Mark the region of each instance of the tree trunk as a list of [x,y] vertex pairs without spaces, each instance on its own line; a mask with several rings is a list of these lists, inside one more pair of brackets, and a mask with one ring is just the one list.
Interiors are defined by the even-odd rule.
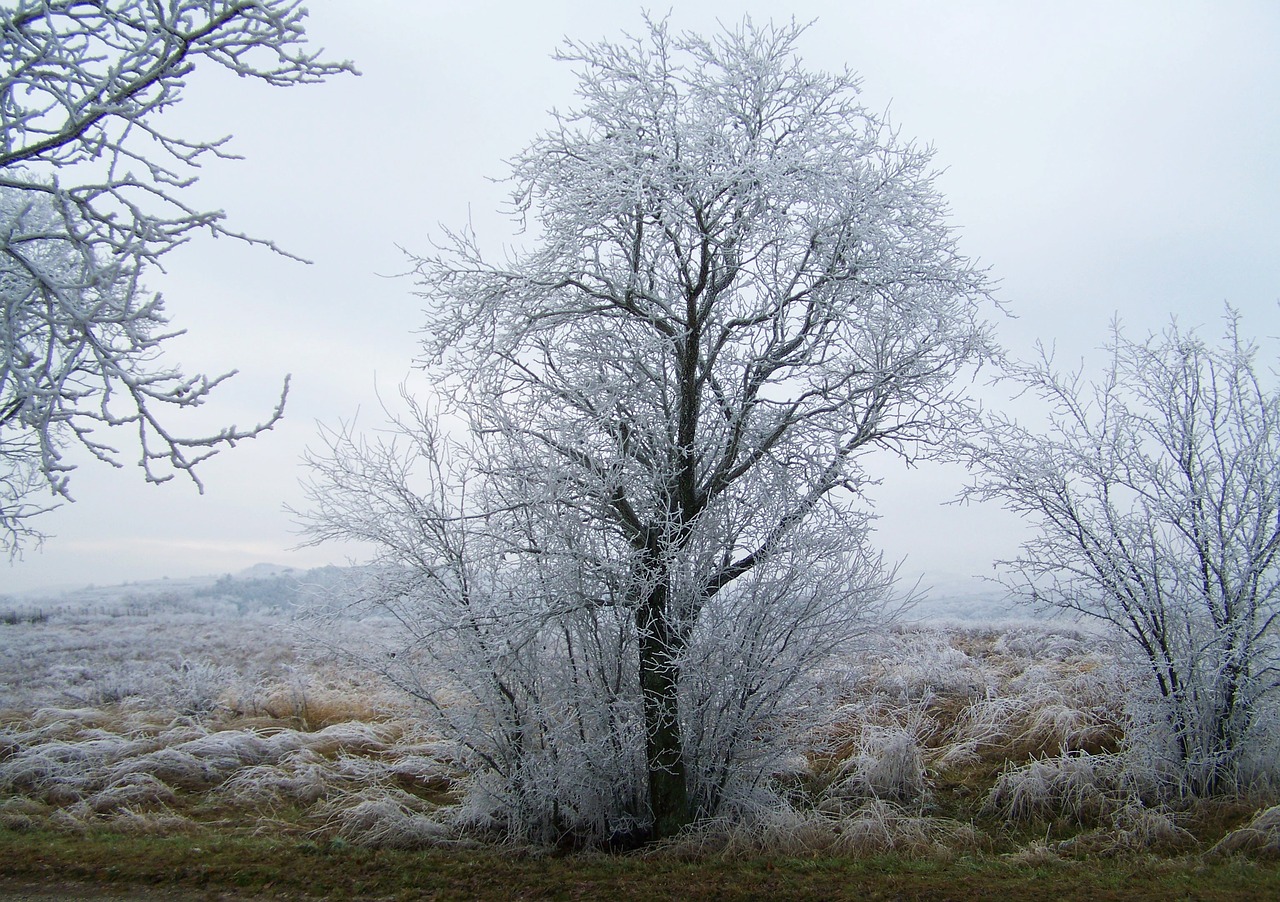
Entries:
[[678,712],[678,693],[679,667],[676,661],[677,651],[672,644],[673,637],[665,618],[666,590],[662,586],[637,610],[640,680],[645,723],[649,800],[652,822],[649,839],[659,839],[675,835],[691,821],[686,768],[682,746],[682,733]]

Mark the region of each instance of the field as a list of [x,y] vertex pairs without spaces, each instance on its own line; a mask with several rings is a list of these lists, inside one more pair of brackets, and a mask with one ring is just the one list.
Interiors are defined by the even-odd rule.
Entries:
[[[251,896],[631,898],[981,898],[1273,898],[1280,897],[1280,811],[1269,793],[1180,804],[1148,796],[1122,766],[1127,686],[1099,638],[1063,623],[922,621],[887,627],[833,667],[825,683],[828,724],[777,778],[793,808],[753,827],[714,826],[628,856],[513,847],[456,828],[445,816],[468,777],[460,750],[426,731],[412,708],[308,634],[306,584],[324,590],[329,575],[262,571],[216,581],[119,588],[0,604],[0,899],[19,885],[56,879]],[[347,645],[374,640],[389,623],[347,620],[336,625]]]

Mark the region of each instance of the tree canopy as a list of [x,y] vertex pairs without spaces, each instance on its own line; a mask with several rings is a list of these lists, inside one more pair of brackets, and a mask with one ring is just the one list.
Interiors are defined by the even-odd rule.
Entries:
[[193,137],[174,133],[160,114],[181,100],[183,89],[196,66],[218,68],[280,87],[314,83],[353,69],[349,63],[324,62],[306,48],[303,8],[297,0],[109,0],[26,0],[0,10],[0,382],[0,548],[16,555],[24,541],[41,538],[31,519],[69,497],[74,445],[98,459],[120,467],[119,437],[134,432],[147,481],[161,482],[180,472],[201,486],[195,467],[218,450],[270,428],[282,414],[284,395],[263,423],[249,428],[228,427],[209,435],[183,436],[168,426],[171,411],[201,405],[217,385],[231,375],[190,375],[158,361],[165,342],[173,336],[160,297],[147,292],[142,281],[164,255],[202,231],[280,249],[227,227],[223,212],[195,209],[183,199],[205,157],[231,158],[226,137]]

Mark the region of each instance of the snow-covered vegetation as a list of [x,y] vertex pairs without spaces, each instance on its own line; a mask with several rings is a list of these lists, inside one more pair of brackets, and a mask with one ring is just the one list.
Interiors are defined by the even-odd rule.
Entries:
[[[324,62],[306,46],[305,11],[297,0],[221,3],[187,0],[158,4],[134,0],[89,4],[45,1],[0,7],[0,311],[0,551],[13,555],[40,540],[43,532],[32,523],[70,497],[70,477],[82,456],[118,466],[131,455],[152,484],[182,476],[202,486],[197,467],[217,452],[272,428],[282,415],[287,383],[269,417],[247,429],[228,426],[202,436],[178,432],[172,414],[202,405],[234,373],[186,374],[169,359],[158,363],[170,341],[183,333],[170,325],[162,298],[144,285],[163,257],[201,231],[284,252],[272,242],[229,229],[222,210],[198,210],[190,194],[205,161],[233,156],[224,137],[184,133],[163,112],[179,101],[194,70],[222,69],[245,79],[279,87],[313,84],[354,69],[349,63]],[[118,443],[132,432],[131,446]]]
[[1109,344],[1110,366],[1098,381],[1056,372],[1048,351],[1036,363],[1010,368],[1011,375],[1040,399],[1050,425],[1041,435],[996,412],[967,455],[979,477],[972,496],[999,500],[1034,523],[1035,531],[1009,566],[1011,583],[1030,598],[1105,626],[1146,678],[1130,700],[1142,710],[1144,754],[1178,791],[1202,796],[1275,780],[1280,739],[1280,389],[1235,312],[1227,307],[1225,337],[1215,346],[1175,323],[1145,340],[1130,339],[1116,326]]
[[[529,241],[495,257],[469,228],[443,232],[413,264],[425,317],[422,363],[434,391],[404,398],[406,411],[373,436],[336,428],[311,455],[307,538],[366,542],[384,573],[358,593],[368,609],[401,619],[405,647],[374,665],[437,713],[435,725],[486,761],[483,810],[517,835],[544,839],[569,833],[589,844],[667,839],[691,823],[748,816],[775,803],[766,778],[808,731],[810,677],[849,640],[860,638],[892,594],[893,577],[870,539],[865,460],[880,455],[928,459],[973,423],[966,374],[999,355],[985,317],[994,310],[985,273],[958,249],[928,152],[861,103],[853,74],[810,71],[798,58],[803,26],[739,23],[704,38],[647,17],[642,34],[612,42],[567,42],[557,56],[575,68],[575,103],[513,157],[508,174],[514,215]],[[473,700],[479,717],[459,716],[458,697]]]
[[[411,258],[427,315],[423,364],[439,392],[416,399],[379,439],[338,428],[310,458],[308,541],[357,540],[376,549],[362,570],[296,574],[267,570],[193,584],[12,602],[0,616],[0,828],[179,832],[243,824],[387,848],[503,841],[541,847],[659,847],[678,854],[1010,851],[1030,859],[1146,852],[1277,855],[1277,628],[1280,624],[1280,396],[1263,384],[1233,314],[1224,352],[1174,328],[1142,344],[1115,338],[1111,371],[1082,398],[1082,379],[1008,361],[993,339],[989,277],[958,249],[927,152],[859,103],[856,77],[807,72],[795,52],[804,27],[740,25],[708,39],[647,19],[647,35],[615,44],[567,42],[559,55],[578,69],[577,105],[512,159],[512,203],[534,240],[494,263],[469,229],[445,234],[430,256]],[[0,186],[10,300],[20,322],[0,387],[1,551],[33,539],[37,489],[67,496],[66,445],[119,464],[93,428],[137,425],[147,479],[159,483],[275,423],[181,439],[155,419],[160,406],[194,407],[223,379],[146,370],[168,333],[158,300],[137,305],[142,270],[197,227],[257,244],[167,194],[191,183],[137,154],[125,138],[141,131],[183,168],[222,146],[169,137],[142,122],[169,103],[198,56],[271,84],[307,84],[351,69],[288,51],[302,38],[297,0],[260,0],[188,30],[205,5],[176,2],[162,24],[145,4],[46,4],[7,15],[6,29],[35,39],[27,95],[43,97],[47,52],[83,75],[99,33],[127,35],[155,66],[113,91],[111,108],[62,123],[61,101],[20,111],[16,133],[36,141],[0,159],[11,175],[41,163],[47,172]],[[1031,599],[1102,624],[1104,635],[1053,622],[952,625],[895,619],[896,575],[872,546],[863,457],[878,451],[914,460],[962,453],[984,475],[972,492],[1044,521],[1013,566]],[[999,413],[981,421],[962,375],[998,363],[1050,408],[1051,435],[1038,436]],[[100,156],[144,163],[152,178],[65,188],[50,177]],[[181,213],[116,217],[138,190]],[[82,314],[87,297],[121,341],[104,343]],[[279,67],[246,62],[260,48],[276,48]]]
[[[404,694],[325,651],[309,636],[308,606],[329,607],[333,570],[96,590],[87,596],[3,601],[3,611],[43,609],[42,618],[0,620],[0,828],[167,833],[231,824],[368,845],[403,848],[509,840],[475,791],[482,768],[471,752],[428,732]],[[674,855],[792,852],[950,854],[966,851],[1060,857],[1133,852],[1280,855],[1280,824],[1266,790],[1219,802],[1218,816],[1166,796],[1128,751],[1126,701],[1131,679],[1096,636],[1068,624],[1009,620],[996,624],[925,620],[878,631],[822,674],[819,723],[790,758],[775,760],[768,781],[786,803],[757,813],[751,821],[711,820],[665,844]],[[375,647],[397,632],[390,622],[342,620],[347,646]],[[321,586],[309,603],[305,586]]]

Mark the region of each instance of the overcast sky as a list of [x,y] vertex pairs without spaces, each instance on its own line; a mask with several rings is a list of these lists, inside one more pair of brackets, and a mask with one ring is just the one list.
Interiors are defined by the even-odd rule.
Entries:
[[[242,371],[200,414],[199,423],[247,425],[267,415],[286,372],[294,378],[286,418],[271,434],[226,452],[204,467],[205,495],[180,482],[146,487],[136,467],[84,466],[72,478],[76,501],[43,519],[54,537],[0,574],[0,592],[238,571],[260,561],[304,567],[359,557],[359,548],[292,549],[299,540],[285,505],[301,506],[299,458],[322,422],[353,418],[366,429],[382,423],[377,392],[390,398],[410,371],[421,315],[400,247],[425,251],[440,226],[471,222],[492,247],[512,235],[502,216],[504,162],[548,124],[547,109],[572,105],[571,67],[550,58],[563,38],[613,38],[642,29],[639,5],[607,2],[437,2],[433,0],[312,0],[309,34],[330,56],[352,59],[364,75],[286,92],[228,77],[198,77],[175,117],[193,137],[232,134],[243,161],[209,164],[191,202],[227,211],[232,225],[316,261],[308,267],[224,240],[201,239],[174,254],[148,282],[164,295],[175,325],[189,329],[171,352],[190,371]],[[1163,327],[1171,315],[1216,337],[1225,301],[1237,306],[1270,362],[1280,354],[1280,4],[1272,2],[857,2],[731,3],[701,0],[671,6],[674,28],[706,32],[742,18],[815,21],[800,45],[808,67],[858,71],[868,107],[889,113],[904,135],[932,145],[963,251],[988,266],[1014,319],[998,317],[997,334],[1013,355],[1027,356],[1036,338],[1056,342],[1061,361],[1077,361],[1102,342],[1117,314],[1135,337]],[[992,560],[1013,555],[1022,527],[1000,509],[943,507],[964,480],[962,471],[884,463],[877,501],[880,545],[907,573],[990,574]]]

